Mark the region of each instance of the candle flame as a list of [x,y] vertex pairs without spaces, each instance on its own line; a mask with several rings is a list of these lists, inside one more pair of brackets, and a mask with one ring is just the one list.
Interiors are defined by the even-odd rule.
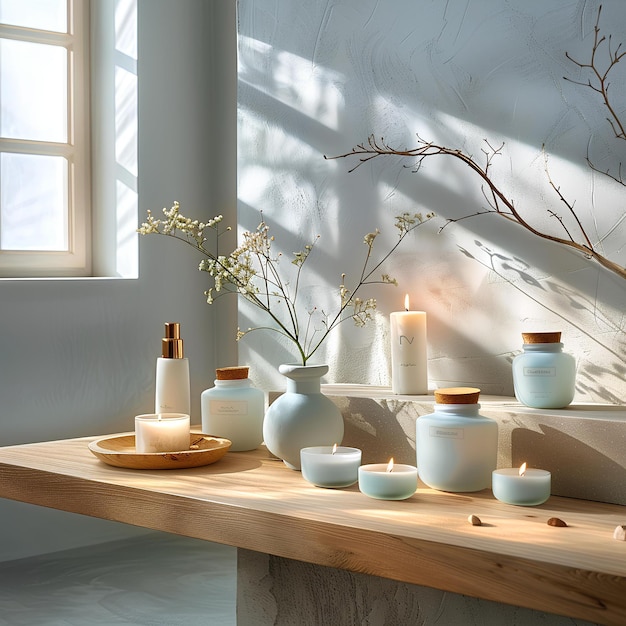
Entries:
[[389,473],[393,471],[394,463],[394,462],[393,458],[391,458],[387,466],[386,472]]
[[333,456],[336,452],[337,450],[337,446],[336,442],[333,446],[332,451]]
[[520,466],[519,471],[519,476],[524,476],[527,468],[527,463],[525,462]]
[[406,311],[409,311],[409,296],[408,292],[405,296],[404,306]]

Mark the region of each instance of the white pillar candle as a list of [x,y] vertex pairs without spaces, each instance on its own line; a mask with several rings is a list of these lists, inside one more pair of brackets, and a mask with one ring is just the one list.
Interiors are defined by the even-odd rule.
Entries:
[[359,467],[358,474],[359,489],[363,493],[372,498],[388,500],[403,500],[412,496],[417,489],[417,469],[414,465],[394,464],[392,458],[388,464],[370,464]]
[[350,486],[357,482],[358,476],[358,469],[361,463],[361,450],[356,448],[337,446],[315,446],[301,449],[301,469],[303,478],[314,485],[327,488],[340,488]]
[[494,470],[492,474],[492,490],[495,497],[499,500],[509,504],[525,506],[532,506],[542,504],[549,498],[551,489],[551,472],[540,469],[526,469],[525,462],[521,468],[507,468]]
[[179,452],[189,449],[190,441],[190,418],[188,414],[174,413],[164,413],[162,414],[144,414],[135,417],[135,447],[137,453]]
[[390,313],[391,339],[392,393],[397,394],[422,395],[428,394],[426,313],[422,311],[409,311],[409,298],[407,293],[405,297],[405,311]]

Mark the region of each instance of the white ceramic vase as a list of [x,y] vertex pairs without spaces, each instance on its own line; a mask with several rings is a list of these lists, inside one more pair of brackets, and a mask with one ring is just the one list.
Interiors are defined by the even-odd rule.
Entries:
[[272,403],[265,415],[263,426],[264,442],[269,451],[282,460],[291,469],[300,470],[300,450],[305,447],[341,444],[344,433],[344,425],[341,413],[334,403],[320,392],[320,378],[328,372],[328,365],[309,365],[283,364],[278,369],[287,379],[287,390]]

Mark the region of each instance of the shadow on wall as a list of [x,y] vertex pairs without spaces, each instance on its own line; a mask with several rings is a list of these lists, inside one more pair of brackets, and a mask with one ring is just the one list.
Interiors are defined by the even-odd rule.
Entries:
[[[597,442],[593,445],[585,444],[577,437],[565,433],[555,427],[539,424],[539,432],[525,428],[515,428],[511,434],[512,456],[513,467],[517,467],[526,462],[529,467],[538,467],[552,472],[552,494],[588,500],[623,504],[623,487],[626,482],[626,458],[620,464],[604,454]],[[624,422],[602,422],[602,429],[606,448],[607,442],[624,442]],[[589,439],[582,426],[580,437]],[[588,420],[586,425],[597,426],[595,422]]]
[[[499,432],[498,467],[519,467],[525,462],[531,467],[546,469],[552,473],[552,495],[619,504],[624,504],[623,486],[626,481],[626,435],[623,409],[607,406],[574,405],[562,411],[536,415],[523,408],[518,411],[485,404],[480,413],[497,421]],[[418,417],[433,413],[433,401],[381,399],[326,394],[340,409],[344,419],[345,433],[342,445],[361,448],[363,463],[383,463],[393,457],[395,462],[415,465],[415,424]]]
[[393,457],[394,462],[415,465],[416,461],[415,444],[415,423],[418,416],[431,413],[433,408],[413,402],[405,402],[393,400],[376,401],[368,398],[361,398],[337,396],[329,398],[340,408],[344,418],[345,431],[343,445],[360,448],[362,452],[362,463],[383,463]]
[[[476,251],[471,251],[458,245],[460,252],[470,259],[479,263],[543,309],[562,324],[564,349],[568,350],[568,336],[575,334],[591,347],[586,354],[578,358],[577,381],[577,393],[613,404],[620,404],[623,400],[611,389],[619,389],[626,373],[623,356],[626,352],[626,344],[624,340],[624,329],[604,311],[608,307],[620,310],[624,292],[621,283],[615,285],[616,278],[610,277],[609,284],[601,283],[601,274],[591,281],[595,294],[562,282],[561,277],[535,278],[536,270],[521,258],[497,251],[479,240],[475,240]],[[515,355],[507,356],[507,361],[511,362]],[[602,355],[601,366],[596,351]],[[587,272],[595,274],[598,269],[594,268]],[[598,297],[602,290],[602,303]],[[603,381],[602,386],[596,381]]]
[[[620,155],[595,95],[562,77],[583,78],[564,52],[585,60],[599,2],[534,3],[495,11],[487,1],[453,8],[445,4],[422,7],[417,21],[413,2],[399,0],[393,11],[380,11],[376,0],[333,4],[331,20],[328,6],[299,0],[280,3],[263,0],[239,3],[239,201],[240,227],[255,228],[260,209],[275,231],[283,253],[290,253],[318,231],[322,236],[318,255],[311,259],[312,281],[326,291],[316,304],[324,310],[331,299],[339,272],[358,270],[359,233],[380,226],[385,238],[387,218],[404,210],[434,211],[445,219],[471,214],[486,202],[472,173],[446,160],[432,162],[416,177],[397,159],[371,164],[350,175],[347,161],[332,167],[321,156],[341,154],[373,132],[398,146],[412,146],[416,134],[478,154],[484,138],[507,141],[507,156],[492,171],[532,223],[559,229],[559,222],[546,210],[561,204],[545,179],[541,145],[551,157],[550,173],[567,187],[568,197],[577,198],[581,218],[611,255],[620,258],[623,236],[621,216],[608,186],[592,178],[585,162],[585,148],[619,163]],[[388,270],[401,284],[422,295],[429,314],[429,341],[437,352],[430,377],[441,386],[474,382],[486,392],[512,394],[509,362],[520,348],[522,325],[562,325],[567,347],[580,358],[578,393],[586,400],[617,402],[625,396],[622,373],[624,288],[583,258],[538,241],[503,219],[479,218],[455,226],[434,244],[421,235],[412,250],[402,251]],[[288,357],[288,350],[257,336],[239,345],[243,360],[275,366]],[[367,367],[331,370],[336,382],[387,382],[371,375],[371,371],[386,372],[384,352],[372,349]],[[621,3],[605,3],[602,26],[618,41],[625,40]],[[345,354],[354,360],[360,346],[344,333]],[[337,362],[338,349],[330,346],[317,354],[322,361]],[[259,326],[255,312],[244,311],[240,323]],[[393,311],[378,292],[381,313]],[[499,242],[503,255],[488,242]]]

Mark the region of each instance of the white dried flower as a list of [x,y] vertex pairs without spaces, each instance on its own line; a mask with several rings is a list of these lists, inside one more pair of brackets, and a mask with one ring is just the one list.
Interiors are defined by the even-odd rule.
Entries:
[[364,243],[367,245],[371,248],[373,245],[375,239],[380,233],[379,229],[377,229],[373,232],[371,232],[364,236]]
[[[339,323],[351,318],[357,326],[363,326],[372,319],[372,314],[376,307],[376,299],[370,298],[364,299],[356,295],[363,287],[377,283],[397,285],[397,281],[386,274],[382,274],[381,280],[373,280],[373,274],[395,249],[399,242],[394,245],[371,270],[369,266],[375,240],[379,233],[379,228],[365,235],[363,241],[368,247],[360,278],[352,288],[346,287],[346,273],[341,274],[338,311],[331,316],[314,306],[307,311],[308,319],[306,324],[301,324],[298,318],[298,294],[302,270],[319,236],[293,255],[292,278],[280,274],[282,253],[271,250],[274,239],[266,222],[262,219],[255,231],[242,233],[240,245],[227,255],[218,253],[219,236],[232,228],[222,226],[223,216],[218,215],[206,222],[189,218],[181,214],[179,202],[174,202],[170,209],[163,208],[163,219],[155,219],[149,210],[145,221],[137,230],[141,235],[152,234],[167,235],[186,242],[198,250],[204,257],[198,265],[199,270],[207,273],[212,278],[212,286],[204,292],[208,304],[212,304],[216,298],[226,293],[238,294],[268,314],[272,325],[263,327],[279,333],[294,343],[304,364],[320,347],[327,336]],[[422,215],[405,213],[396,217],[396,226],[400,232],[400,241],[422,221]],[[250,328],[246,331],[238,329],[236,339],[240,339],[257,328]]]

